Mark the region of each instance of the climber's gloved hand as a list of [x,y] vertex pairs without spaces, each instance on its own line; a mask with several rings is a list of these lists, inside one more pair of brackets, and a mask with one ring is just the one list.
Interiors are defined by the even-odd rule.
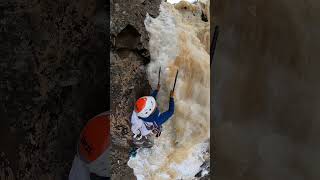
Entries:
[[170,93],[170,97],[173,98],[174,98],[175,94],[174,91],[171,90]]

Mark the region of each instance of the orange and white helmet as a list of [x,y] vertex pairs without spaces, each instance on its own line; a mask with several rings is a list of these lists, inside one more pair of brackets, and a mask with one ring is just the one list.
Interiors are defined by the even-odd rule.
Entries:
[[155,98],[152,96],[145,96],[138,99],[135,104],[135,108],[134,109],[137,114],[138,117],[145,118],[149,117],[155,110],[157,106]]
[[81,160],[85,162],[90,172],[94,173],[97,175],[104,177],[108,177],[110,174],[110,161],[109,157],[110,143],[110,117],[109,112],[104,112],[94,117],[90,120],[88,122],[84,128],[81,133],[79,142],[78,147],[78,154]]

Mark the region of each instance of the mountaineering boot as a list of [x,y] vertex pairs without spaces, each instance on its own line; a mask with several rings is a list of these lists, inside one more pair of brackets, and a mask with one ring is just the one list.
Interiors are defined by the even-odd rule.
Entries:
[[129,152],[129,156],[131,157],[135,157],[137,153],[137,149],[139,148],[135,147],[131,147],[130,151]]
[[133,138],[133,144],[138,147],[141,147],[143,145],[144,141],[145,138],[143,136],[141,139]]
[[151,148],[153,145],[154,144],[152,135],[146,135],[148,136],[144,136],[140,139],[133,138],[133,144],[138,147],[149,148]]

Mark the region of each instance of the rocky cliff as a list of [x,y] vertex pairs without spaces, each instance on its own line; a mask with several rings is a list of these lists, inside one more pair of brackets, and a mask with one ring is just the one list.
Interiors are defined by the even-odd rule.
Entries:
[[135,100],[140,96],[150,94],[151,88],[146,77],[145,66],[150,60],[150,57],[148,49],[148,36],[144,24],[144,20],[147,13],[151,16],[155,17],[158,15],[160,0],[133,0],[129,1],[125,0],[113,0],[111,3],[111,33],[110,37],[111,43],[111,50],[110,54],[111,58],[111,90],[112,128],[112,150],[111,154],[112,170],[112,179],[131,179],[135,178],[132,169],[127,166],[129,148],[132,134],[130,128],[130,119],[133,105]]

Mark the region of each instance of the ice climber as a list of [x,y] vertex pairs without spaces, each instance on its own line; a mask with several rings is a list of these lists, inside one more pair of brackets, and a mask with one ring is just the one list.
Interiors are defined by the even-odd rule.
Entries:
[[174,91],[171,91],[170,94],[169,107],[167,111],[162,113],[159,112],[158,106],[156,101],[158,92],[161,86],[158,84],[157,89],[152,92],[150,96],[145,96],[140,98],[135,102],[135,106],[131,118],[131,122],[132,126],[131,129],[134,135],[133,138],[133,142],[136,148],[141,147],[149,148],[153,146],[153,135],[159,137],[161,133],[162,124],[166,122],[174,113]]

